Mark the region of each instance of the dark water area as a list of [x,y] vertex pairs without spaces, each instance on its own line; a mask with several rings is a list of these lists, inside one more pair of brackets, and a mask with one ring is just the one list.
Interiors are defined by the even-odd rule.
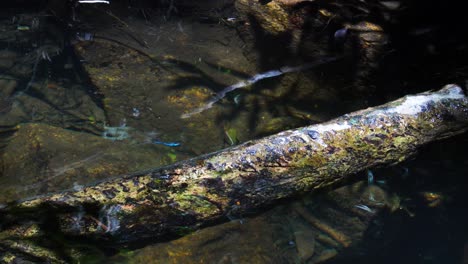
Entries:
[[[40,0],[0,2],[0,209],[24,199],[69,190],[75,191],[112,178],[168,165],[290,129],[323,122],[350,112],[382,104],[409,94],[438,89],[449,83],[458,84],[467,94],[468,72],[468,37],[462,4],[439,1],[365,1],[339,2],[275,0],[269,1],[246,0],[200,1],[171,0],[149,1],[113,1],[109,3],[80,3],[73,1]],[[124,243],[66,236],[52,231],[62,223],[38,223],[44,232],[16,227],[7,216],[0,214],[0,263],[335,263],[468,263],[468,178],[468,140],[465,133],[420,147],[417,155],[398,164],[362,171],[336,186],[282,200],[269,207],[244,215],[232,215],[196,231],[180,230],[178,236]],[[103,216],[93,219],[101,229],[111,230],[110,217]]]

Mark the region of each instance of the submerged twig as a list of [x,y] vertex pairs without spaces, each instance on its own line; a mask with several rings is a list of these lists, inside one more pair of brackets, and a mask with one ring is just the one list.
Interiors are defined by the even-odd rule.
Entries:
[[69,171],[84,167],[90,163],[92,161],[96,161],[101,158],[103,154],[102,152],[98,152],[96,153],[91,155],[87,157],[77,161],[70,163],[59,168],[53,169],[52,170],[53,174],[47,177],[39,182],[31,184],[25,186],[24,190],[30,190],[36,188],[41,185],[45,183],[53,180],[63,175]]
[[209,109],[217,102],[224,98],[226,94],[235,90],[241,88],[251,85],[263,79],[270,78],[282,75],[286,73],[301,71],[310,69],[311,68],[329,62],[336,61],[339,57],[325,57],[313,62],[308,63],[298,66],[291,67],[289,66],[282,67],[276,70],[272,70],[265,72],[257,74],[246,80],[237,83],[227,87],[218,93],[209,101],[204,105],[188,113],[181,115],[181,118],[188,118],[195,114],[197,114]]

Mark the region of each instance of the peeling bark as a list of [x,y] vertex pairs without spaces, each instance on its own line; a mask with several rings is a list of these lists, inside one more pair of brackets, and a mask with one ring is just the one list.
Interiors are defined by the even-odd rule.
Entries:
[[371,167],[398,163],[413,155],[421,145],[465,132],[468,128],[468,99],[460,88],[454,85],[448,85],[439,91],[408,96],[384,105],[351,113],[325,123],[290,130],[262,139],[250,141],[240,145],[169,166],[105,181],[78,191],[71,191],[34,198],[0,209],[2,228],[44,221],[53,223],[54,232],[116,242],[128,242],[148,238],[160,238],[172,235],[182,235],[205,224],[254,210],[273,203],[280,199],[323,188],[338,183],[352,174]]

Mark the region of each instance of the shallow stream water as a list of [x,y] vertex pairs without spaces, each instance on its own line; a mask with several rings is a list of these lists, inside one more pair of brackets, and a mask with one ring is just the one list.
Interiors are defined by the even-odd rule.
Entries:
[[[0,166],[0,203],[7,203],[37,195],[70,189],[78,190],[84,186],[116,176],[170,164],[284,130],[325,121],[337,116],[401,96],[402,92],[385,90],[348,96],[349,74],[336,61],[300,68],[315,61],[288,60],[260,63],[239,34],[238,18],[233,10],[227,16],[207,16],[207,12],[168,15],[167,11],[133,10],[127,14],[120,10],[80,9],[80,27],[69,29],[47,13],[15,9],[15,15],[2,13],[0,17],[0,143],[2,156]],[[98,245],[89,241],[63,241],[78,257],[72,261],[83,263],[403,263],[460,263],[468,250],[468,216],[466,208],[468,159],[464,147],[468,146],[466,134],[423,148],[415,159],[396,166],[359,173],[344,187],[285,201],[273,208],[264,209],[251,215],[233,217],[222,224],[206,228],[173,241],[151,241],[136,245]],[[298,67],[296,71],[273,74],[282,67]],[[250,80],[248,85],[240,85],[224,95],[223,89]],[[361,206],[366,203],[376,202],[372,208]],[[369,183],[369,174],[376,178]],[[410,84],[407,91],[414,91]]]

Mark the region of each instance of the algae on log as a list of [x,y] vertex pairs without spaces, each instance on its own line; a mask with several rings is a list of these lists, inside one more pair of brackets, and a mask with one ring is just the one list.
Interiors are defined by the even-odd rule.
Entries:
[[60,232],[66,235],[79,236],[96,239],[108,239],[114,242],[127,242],[152,237],[164,237],[183,234],[204,224],[249,211],[273,203],[279,199],[332,185],[359,171],[370,167],[397,163],[411,156],[423,144],[464,132],[468,129],[468,99],[459,86],[448,85],[439,91],[408,96],[384,105],[351,113],[325,123],[286,131],[263,139],[255,140],[230,148],[165,167],[105,181],[78,191],[71,191],[39,197],[4,207],[0,212],[3,229],[21,224],[27,225],[33,222],[47,221],[48,231]]

